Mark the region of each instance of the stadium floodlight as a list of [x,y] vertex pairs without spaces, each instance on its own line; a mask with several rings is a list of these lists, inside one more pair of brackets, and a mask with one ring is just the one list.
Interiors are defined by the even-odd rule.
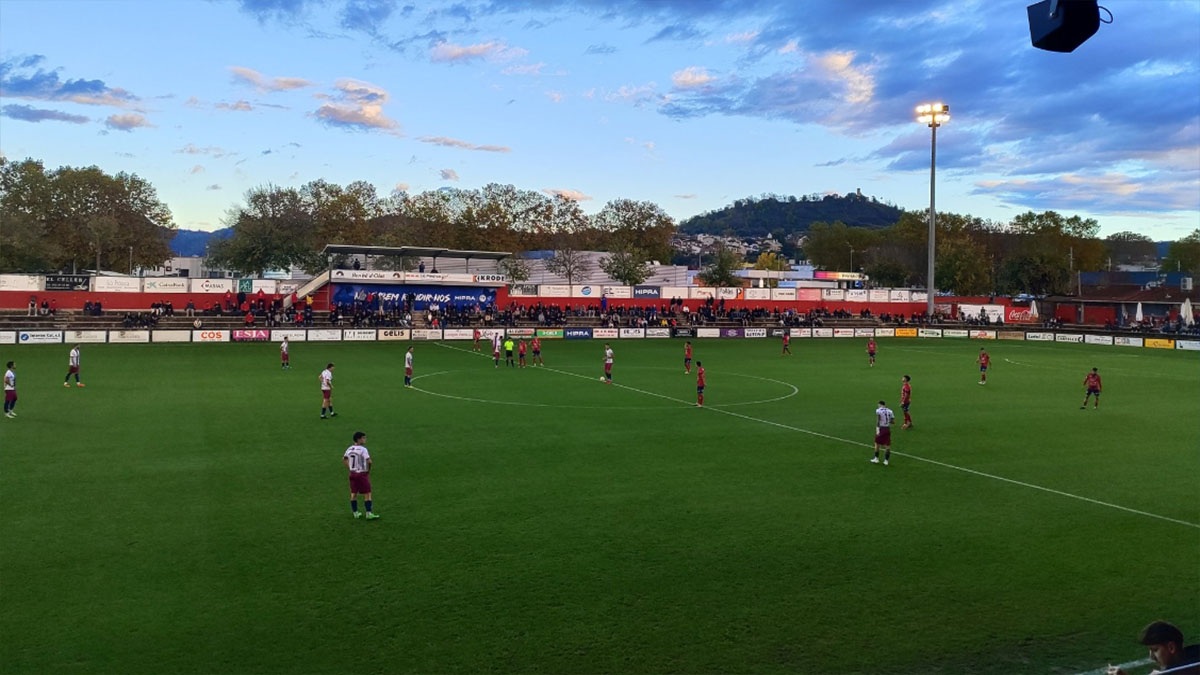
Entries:
[[929,220],[927,282],[927,316],[931,321],[934,313],[935,287],[934,267],[935,263],[935,225],[936,221],[935,198],[936,158],[936,129],[950,119],[949,106],[939,102],[918,105],[916,109],[918,122],[928,125],[931,129],[931,166]]

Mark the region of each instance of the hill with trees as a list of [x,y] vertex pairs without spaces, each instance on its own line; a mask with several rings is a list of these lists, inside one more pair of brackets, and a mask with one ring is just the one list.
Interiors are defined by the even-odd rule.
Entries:
[[899,221],[903,211],[895,206],[857,193],[850,193],[844,196],[834,194],[793,196],[765,195],[761,197],[740,199],[729,206],[692,217],[682,222],[679,228],[681,232],[689,234],[732,234],[741,237],[763,237],[770,234],[781,240],[794,233],[807,231],[812,224],[818,222],[840,222],[852,227],[881,228],[893,225]]

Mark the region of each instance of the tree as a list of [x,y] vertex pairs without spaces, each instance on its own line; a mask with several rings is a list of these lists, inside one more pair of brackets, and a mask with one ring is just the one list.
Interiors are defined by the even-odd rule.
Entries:
[[[310,190],[314,184],[310,184],[303,189],[310,192],[269,185],[252,189],[246,193],[246,206],[235,209],[228,218],[233,231],[230,238],[211,243],[208,256],[211,265],[245,273],[260,275],[271,269],[288,269],[294,264],[303,265],[312,272],[323,266],[318,250],[318,222],[312,210],[315,201]],[[324,186],[316,186],[316,190],[324,190]]]
[[1157,244],[1149,237],[1132,231],[1122,231],[1110,235],[1104,239],[1111,261],[1119,265],[1136,263],[1151,264],[1157,260],[1158,255]]
[[1196,229],[1186,236],[1170,244],[1167,255],[1163,260],[1160,268],[1162,272],[1188,272],[1195,276],[1200,276],[1200,229]]
[[[762,252],[758,257],[754,265],[753,269],[757,270],[778,271],[787,271],[789,268],[787,261],[781,258],[773,252]],[[778,286],[779,280],[775,278],[771,278],[767,280],[768,287],[773,288]]]
[[600,267],[609,277],[629,286],[634,286],[642,283],[649,277],[651,270],[644,254],[641,250],[635,249],[616,251],[600,259]]
[[568,284],[573,285],[575,280],[586,274],[590,265],[589,261],[585,253],[565,244],[564,246],[555,250],[553,256],[545,261],[545,266],[548,271],[558,276],[566,278]]
[[716,249],[710,263],[698,276],[699,280],[707,286],[720,287],[739,287],[743,285],[743,280],[734,273],[742,267],[742,262],[737,255],[722,245]]
[[609,202],[591,218],[591,225],[601,238],[600,246],[606,250],[615,251],[630,251],[637,249],[644,251],[647,259],[665,261],[671,257],[670,239],[675,230],[674,221],[657,205],[651,202],[620,199]]
[[523,282],[528,280],[531,272],[530,267],[527,261],[519,256],[511,256],[502,260],[500,264],[500,270],[514,282]]

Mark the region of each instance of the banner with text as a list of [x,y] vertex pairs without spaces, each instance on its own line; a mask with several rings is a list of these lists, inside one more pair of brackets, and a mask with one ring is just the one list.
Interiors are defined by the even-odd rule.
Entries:
[[407,341],[411,339],[411,334],[409,329],[380,329],[378,332],[378,340],[385,341]]
[[150,331],[146,330],[117,330],[109,332],[108,341],[111,343],[150,343]]
[[229,331],[223,330],[194,330],[192,333],[192,342],[230,342],[230,337]]
[[143,280],[143,292],[148,293],[187,293],[189,289],[189,279],[178,277],[148,277]]
[[45,276],[45,290],[50,291],[82,291],[87,292],[90,288],[90,276],[85,274],[51,274]]
[[307,341],[307,331],[302,329],[276,329],[271,331],[271,342],[282,342],[285,338],[291,342],[302,342]]
[[20,344],[54,344],[61,343],[63,335],[62,331],[23,331],[19,333],[18,339]]
[[64,333],[64,342],[71,343],[103,343],[107,341],[107,332],[103,330],[71,330]]
[[141,292],[141,279],[136,277],[108,277],[100,276],[93,279],[93,292],[129,292],[134,293]]
[[564,329],[564,339],[592,339],[592,328],[581,327],[583,328],[568,328]]
[[377,331],[374,329],[343,329],[342,341],[375,341],[377,338]]
[[187,330],[156,330],[151,333],[153,343],[185,343],[191,341],[191,332]]

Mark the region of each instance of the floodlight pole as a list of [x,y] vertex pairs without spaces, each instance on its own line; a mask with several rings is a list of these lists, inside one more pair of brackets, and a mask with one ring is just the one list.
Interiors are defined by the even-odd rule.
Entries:
[[935,302],[935,251],[936,223],[935,195],[936,179],[936,130],[938,125],[936,120],[929,123],[931,130],[931,168],[929,222],[928,251],[927,274],[927,317],[931,322],[933,318]]

